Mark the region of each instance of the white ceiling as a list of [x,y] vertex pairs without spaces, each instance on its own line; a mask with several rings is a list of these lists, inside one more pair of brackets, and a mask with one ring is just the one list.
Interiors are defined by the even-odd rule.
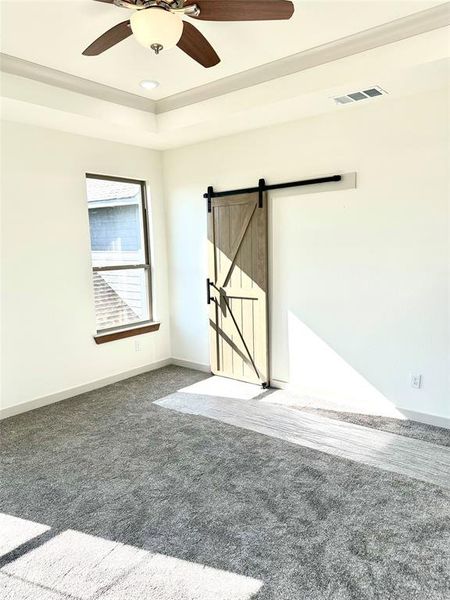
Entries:
[[[448,26],[437,29],[321,64],[313,68],[304,69],[278,79],[274,79],[167,111],[158,113],[141,110],[37,80],[6,72],[1,74],[1,117],[6,120],[20,122],[102,139],[157,149],[172,148],[275,124],[343,110],[364,110],[377,103],[391,103],[401,96],[417,94],[447,87],[449,83],[448,37],[450,33]],[[377,85],[388,91],[387,95],[339,106],[334,103],[333,97],[368,88]]]
[[[1,0],[1,52],[139,95],[157,100],[352,34],[440,4],[445,4],[444,0],[295,0],[295,14],[291,20],[278,22],[228,23],[196,21],[195,25],[203,32],[221,56],[222,61],[216,68],[204,69],[176,48],[156,56],[143,48],[131,37],[98,57],[84,57],[81,53],[84,48],[108,28],[129,17],[130,11],[91,0]],[[161,84],[158,89],[150,92],[140,89],[139,82],[144,79],[157,79]]]

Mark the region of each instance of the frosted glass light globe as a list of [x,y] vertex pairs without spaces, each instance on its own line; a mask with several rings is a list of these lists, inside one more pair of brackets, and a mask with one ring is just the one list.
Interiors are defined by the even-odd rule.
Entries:
[[159,46],[163,49],[168,49],[173,47],[177,44],[181,37],[183,29],[183,23],[180,16],[160,8],[150,8],[137,11],[132,14],[130,20],[132,32],[139,43],[147,48],[153,47],[154,49]]

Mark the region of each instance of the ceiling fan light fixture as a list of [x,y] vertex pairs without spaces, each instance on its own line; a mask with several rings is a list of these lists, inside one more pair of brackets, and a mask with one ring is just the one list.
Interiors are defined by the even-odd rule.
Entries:
[[176,46],[181,37],[183,30],[183,22],[180,16],[162,8],[155,7],[134,12],[131,16],[130,21],[132,31],[137,41],[143,46],[147,48],[152,48],[157,55],[161,50],[165,50]]

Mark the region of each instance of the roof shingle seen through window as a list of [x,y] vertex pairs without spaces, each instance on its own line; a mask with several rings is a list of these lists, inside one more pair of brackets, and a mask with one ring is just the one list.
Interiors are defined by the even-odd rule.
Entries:
[[140,193],[140,185],[136,183],[130,183],[119,181],[96,179],[89,177],[86,179],[88,202],[92,202],[108,200],[132,198]]
[[141,320],[138,314],[135,313],[131,307],[127,305],[123,298],[107,283],[100,273],[94,271],[93,275],[94,281],[94,289],[96,316],[97,326],[98,330],[125,325],[137,322]]

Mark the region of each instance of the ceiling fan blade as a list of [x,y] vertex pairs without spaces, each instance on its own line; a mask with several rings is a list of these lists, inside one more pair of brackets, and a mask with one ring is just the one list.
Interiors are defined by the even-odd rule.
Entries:
[[220,59],[215,51],[208,41],[199,30],[190,23],[183,21],[183,32],[177,46],[192,58],[203,66],[207,68],[211,67],[219,63]]
[[98,55],[130,36],[132,32],[129,19],[114,26],[98,38],[81,53],[87,56],[93,56]]
[[221,21],[241,21],[264,20],[277,20],[288,19],[294,14],[294,6],[292,2],[287,0],[190,0],[184,5],[195,4],[200,8],[200,13],[198,17],[191,16],[200,20]]

